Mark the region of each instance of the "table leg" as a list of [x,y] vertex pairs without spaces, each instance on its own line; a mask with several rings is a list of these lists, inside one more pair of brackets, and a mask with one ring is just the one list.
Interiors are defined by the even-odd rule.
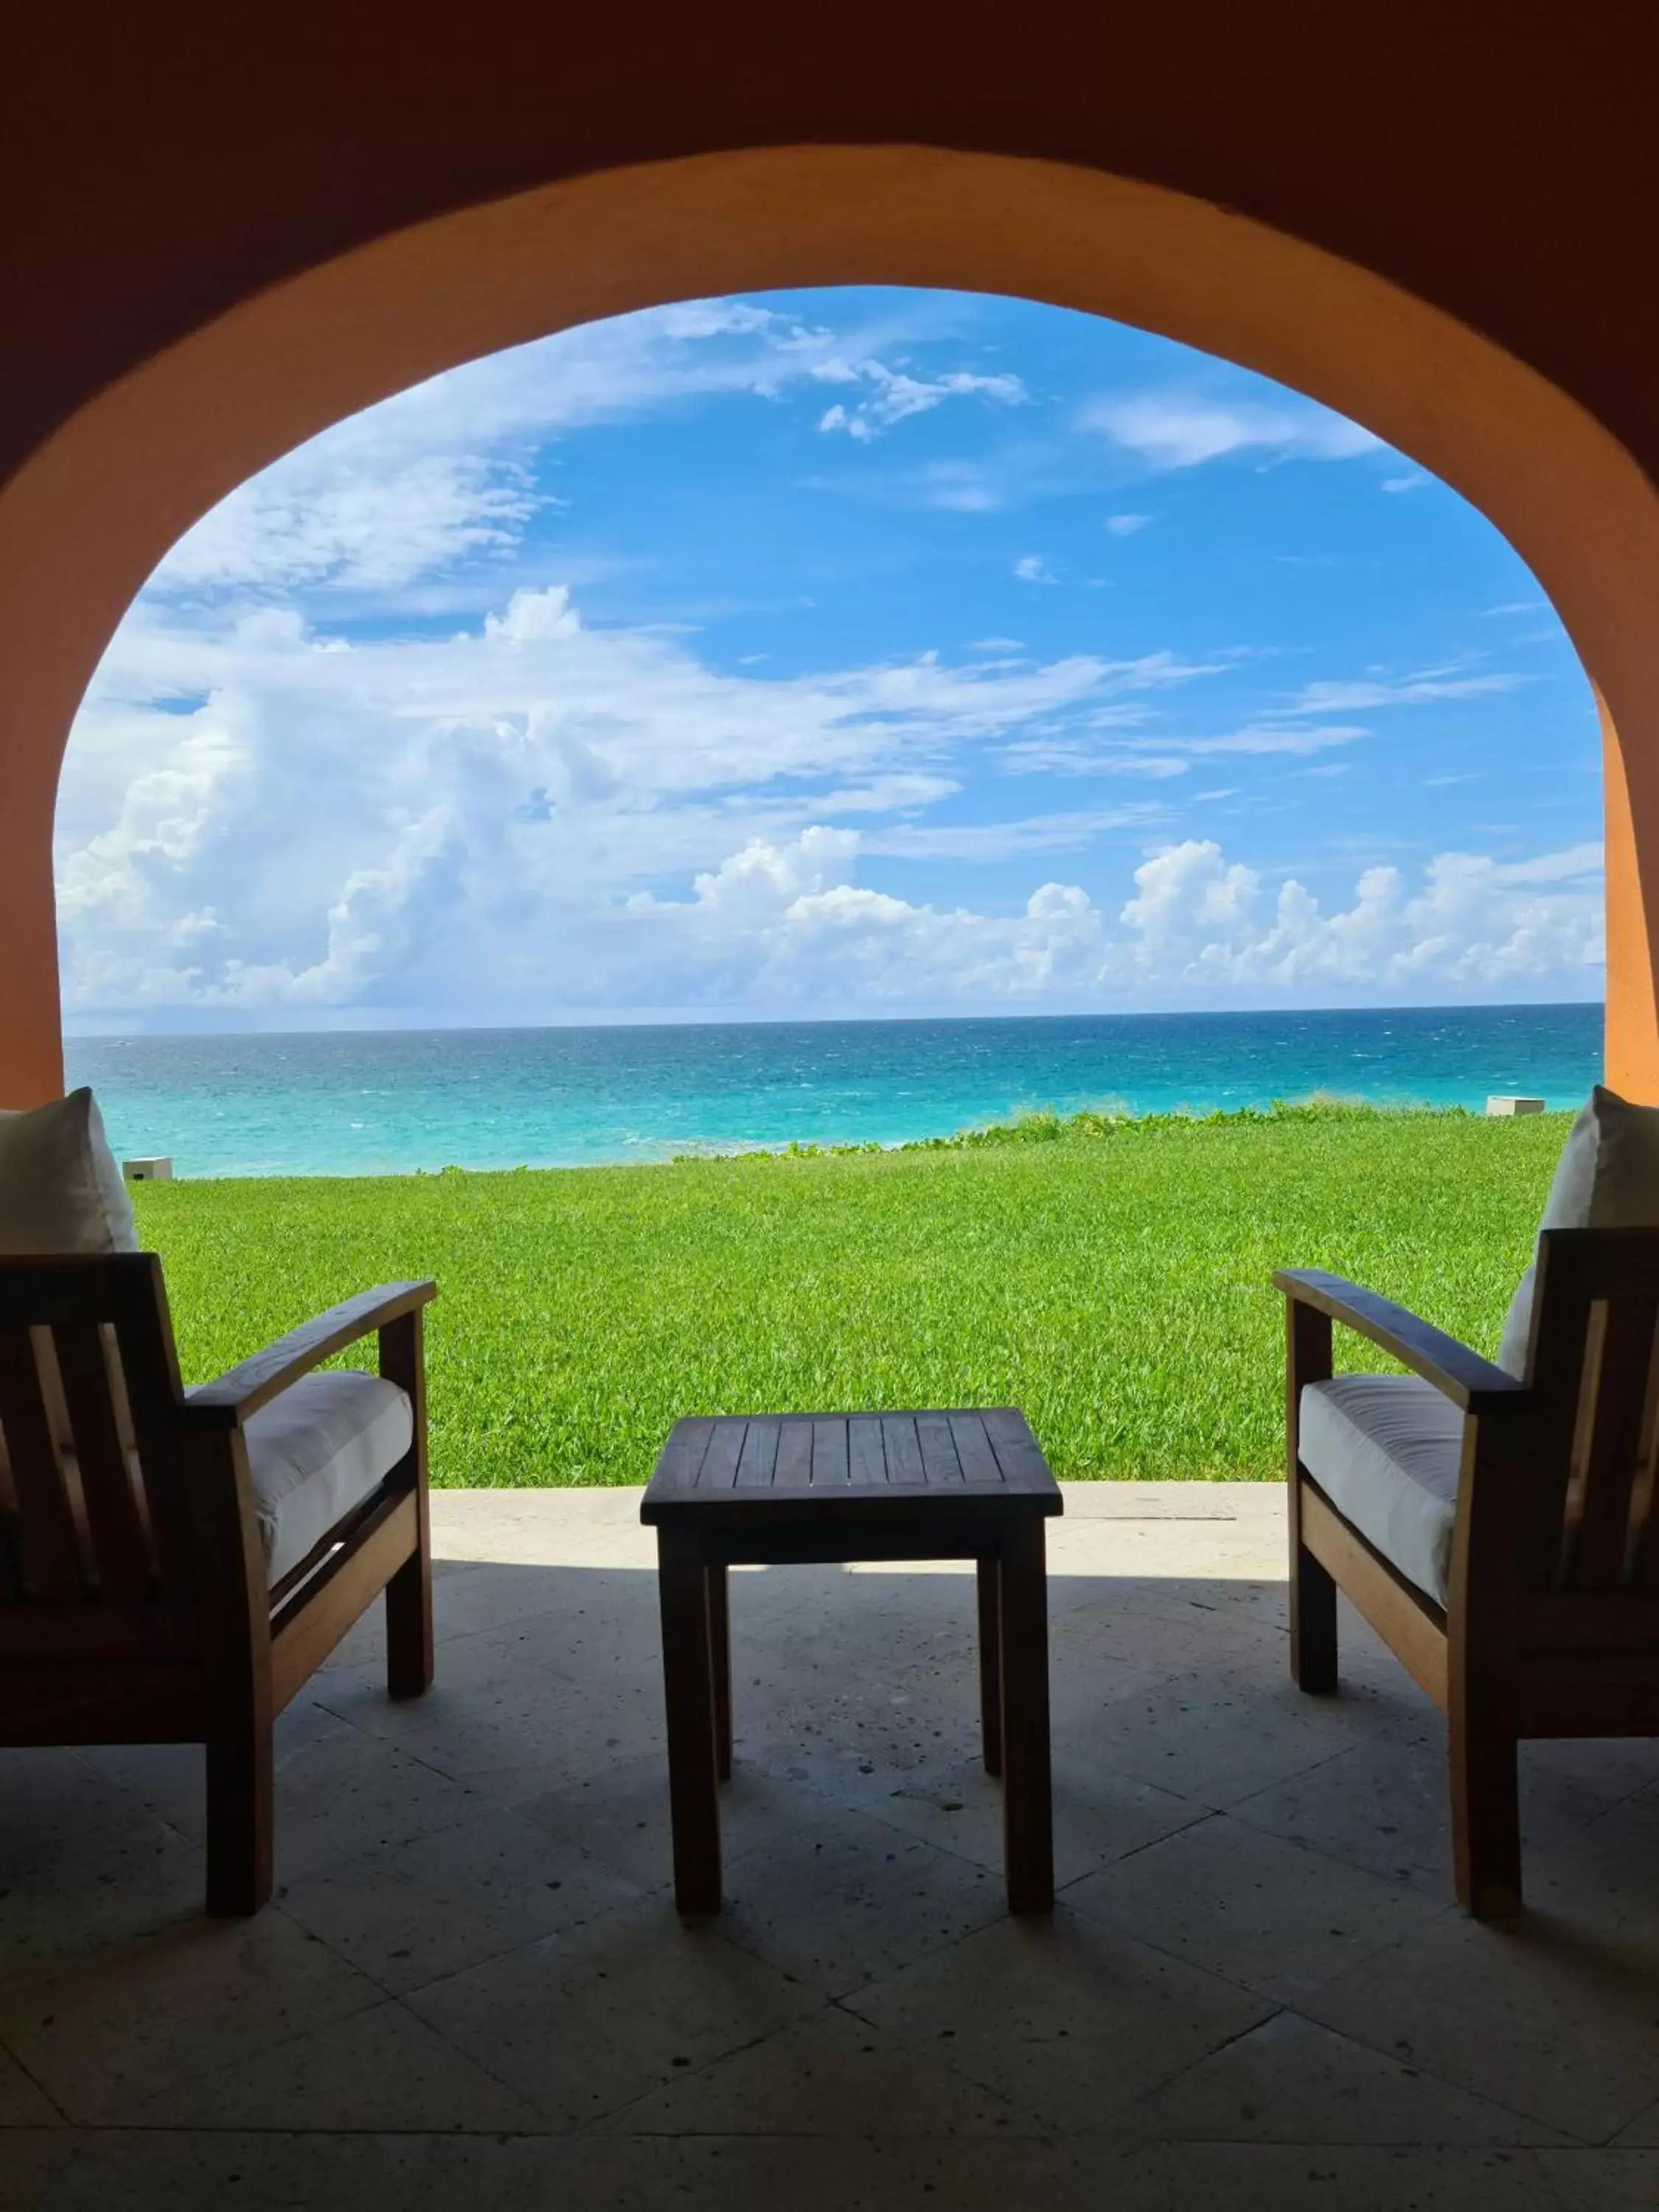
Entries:
[[1000,1566],[1002,1686],[1006,1876],[1010,1910],[1018,1914],[1047,1912],[1054,1900],[1044,1523],[1036,1519],[1009,1527],[1005,1534]]
[[994,1777],[1002,1773],[1003,1729],[1001,1698],[1001,1639],[999,1561],[994,1556],[977,1560],[978,1635],[983,1761],[986,1771]]
[[716,1767],[718,1778],[724,1783],[732,1778],[732,1747],[727,1568],[723,1562],[707,1566]]
[[709,1913],[720,1909],[721,1883],[709,1572],[696,1540],[684,1532],[665,1527],[659,1528],[659,1571],[676,1900],[682,1915]]

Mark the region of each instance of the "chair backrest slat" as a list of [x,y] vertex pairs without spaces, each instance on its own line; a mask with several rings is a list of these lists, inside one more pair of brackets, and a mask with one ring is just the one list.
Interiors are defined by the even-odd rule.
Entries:
[[1548,1231],[1540,1238],[1532,1369],[1537,1485],[1530,1505],[1532,1525],[1526,1549],[1534,1587],[1608,1592],[1659,1579],[1656,1451],[1659,1449],[1659,1231]]
[[[4,1425],[15,1504],[4,1521],[22,1568],[12,1572],[10,1596],[29,1601],[51,1596],[189,1603],[197,1584],[193,1528],[180,1461],[178,1414],[183,1393],[159,1262],[152,1254],[102,1257],[0,1258],[0,1423]],[[6,1594],[3,1562],[0,1562],[0,1596]]]
[[85,1595],[86,1579],[71,1492],[64,1459],[53,1431],[40,1370],[39,1345],[27,1328],[0,1328],[0,1419],[21,1523],[19,1547],[26,1595],[44,1601],[76,1600]]
[[184,1394],[160,1261],[147,1255],[147,1273],[123,1270],[118,1287],[115,1330],[135,1441],[143,1469],[150,1527],[165,1595],[175,1601],[188,1602],[196,1596],[198,1584],[195,1525],[179,1459],[178,1410]]
[[1529,1375],[1534,1401],[1532,1433],[1534,1455],[1532,1493],[1524,1505],[1528,1522],[1519,1548],[1528,1582],[1537,1590],[1558,1586],[1583,1501],[1582,1487],[1574,1480],[1588,1456],[1589,1440],[1583,1388],[1589,1360],[1589,1307],[1568,1253],[1540,1237]]
[[1653,1358],[1655,1326],[1659,1304],[1650,1298],[1630,1297],[1597,1302],[1592,1310],[1583,1397],[1586,1450],[1574,1474],[1577,1530],[1565,1565],[1570,1582],[1578,1588],[1614,1587],[1625,1580],[1628,1559],[1632,1497],[1636,1488]]
[[[91,1321],[56,1323],[52,1334],[79,1468],[92,1553],[100,1589],[112,1597],[142,1598],[151,1587],[155,1570],[137,1476],[123,1433],[125,1392],[119,1373],[118,1348],[108,1327]],[[111,1352],[116,1353],[117,1376],[111,1376]],[[116,1389],[120,1388],[122,1402],[118,1408]]]

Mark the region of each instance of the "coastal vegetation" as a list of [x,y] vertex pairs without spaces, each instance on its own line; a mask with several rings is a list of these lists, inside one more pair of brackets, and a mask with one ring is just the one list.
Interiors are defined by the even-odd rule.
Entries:
[[[318,1309],[379,1280],[433,1274],[441,1294],[427,1317],[434,1480],[453,1486],[642,1482],[668,1428],[680,1413],[1000,1403],[1023,1406],[1062,1479],[1256,1479],[1282,1473],[1282,1310],[1268,1279],[1275,1265],[1320,1265],[1365,1281],[1490,1354],[1528,1248],[1568,1117],[1515,1119],[1317,1103],[1208,1117],[1046,1116],[893,1150],[802,1148],[648,1166],[336,1179],[228,1180],[142,1185],[135,1194],[143,1241],[162,1255],[187,1380],[203,1380]],[[1352,1344],[1348,1364],[1384,1364]]]

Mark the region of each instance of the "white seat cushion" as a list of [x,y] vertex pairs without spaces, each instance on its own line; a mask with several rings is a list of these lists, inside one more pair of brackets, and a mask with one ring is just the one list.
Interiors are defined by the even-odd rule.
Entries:
[[1445,1607],[1464,1419],[1462,1410],[1425,1381],[1413,1376],[1346,1375],[1305,1387],[1301,1395],[1298,1455],[1303,1465],[1334,1505],[1406,1579]]
[[412,1411],[406,1393],[387,1380],[362,1372],[329,1370],[303,1376],[247,1419],[245,1432],[259,1530],[269,1582],[275,1583],[304,1559],[345,1516],[366,1500],[410,1448],[413,1434]]

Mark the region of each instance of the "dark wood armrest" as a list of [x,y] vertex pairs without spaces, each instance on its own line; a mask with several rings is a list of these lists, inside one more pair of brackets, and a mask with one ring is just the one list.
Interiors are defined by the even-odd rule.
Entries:
[[1526,1389],[1517,1379],[1397,1304],[1322,1270],[1284,1269],[1274,1272],[1273,1283],[1288,1298],[1325,1314],[1372,1341],[1467,1410],[1480,1411],[1486,1401],[1513,1399]]
[[342,1303],[292,1330],[212,1381],[187,1391],[184,1411],[186,1418],[216,1428],[233,1427],[336,1352],[366,1335],[421,1310],[436,1296],[436,1284],[430,1279],[381,1285]]

